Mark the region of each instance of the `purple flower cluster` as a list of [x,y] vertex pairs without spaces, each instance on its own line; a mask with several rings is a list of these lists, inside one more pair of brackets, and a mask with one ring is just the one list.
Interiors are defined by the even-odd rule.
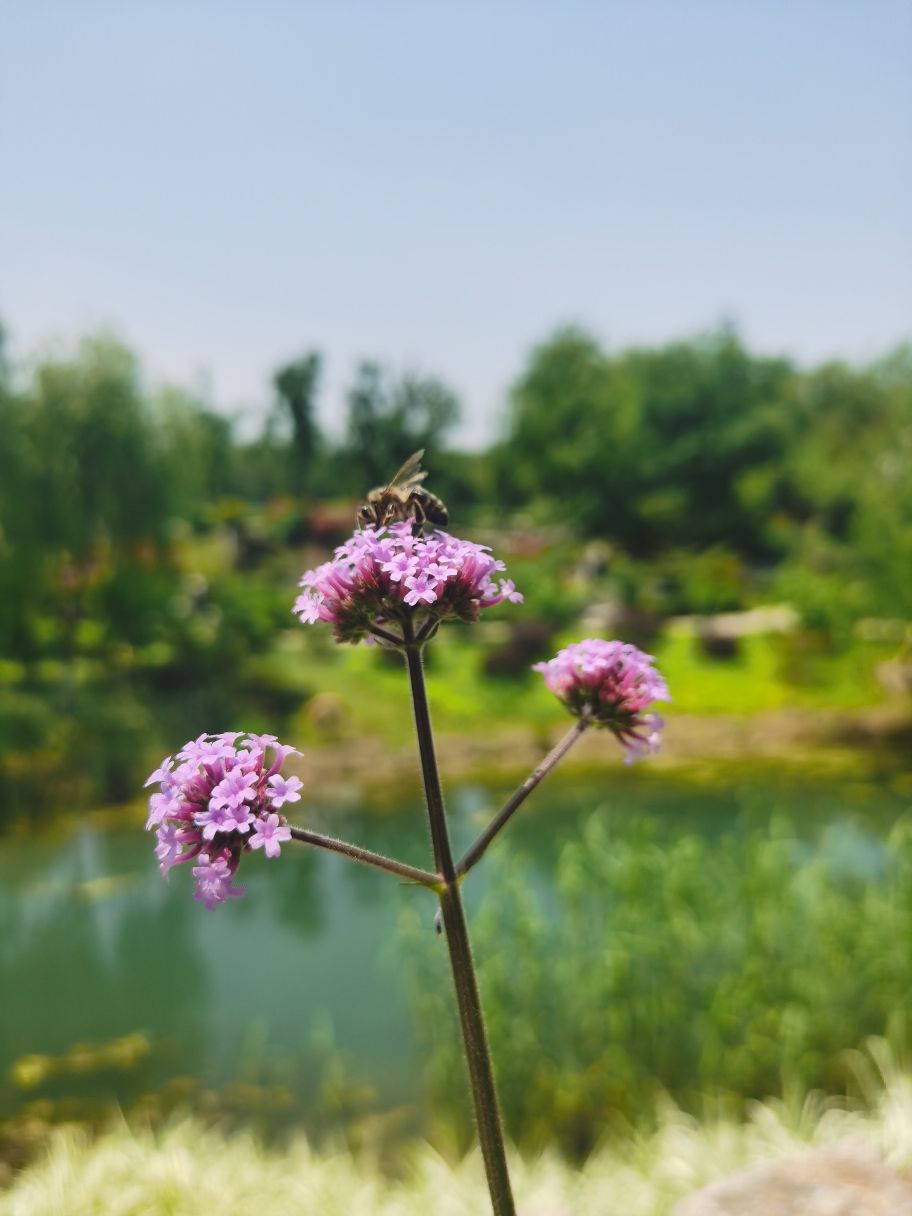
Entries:
[[374,628],[405,622],[431,629],[442,619],[453,617],[467,621],[477,620],[480,610],[505,601],[521,602],[522,598],[509,579],[494,579],[506,567],[493,557],[488,548],[436,530],[426,536],[415,536],[410,522],[400,522],[385,528],[360,529],[336,551],[333,560],[305,573],[300,584],[304,589],[292,609],[303,623],[323,621],[333,624],[337,641],[355,642],[371,634]]
[[534,665],[533,670],[543,673],[545,684],[573,713],[609,728],[623,745],[626,763],[659,750],[663,720],[656,712],[642,712],[655,701],[670,701],[667,683],[653,665],[653,658],[632,645],[618,641],[588,639],[566,646],[553,659]]
[[281,843],[291,838],[290,830],[278,810],[286,803],[300,800],[301,779],[281,777],[279,770],[287,756],[300,754],[293,748],[279,743],[274,736],[226,732],[215,735],[202,735],[187,744],[174,758],[168,756],[146,781],[146,787],[159,782],[159,791],[152,793],[146,829],[156,831],[156,853],[163,876],[176,864],[194,860],[195,896],[209,909],[244,892],[232,883],[243,851],[262,848],[268,857],[279,857]]

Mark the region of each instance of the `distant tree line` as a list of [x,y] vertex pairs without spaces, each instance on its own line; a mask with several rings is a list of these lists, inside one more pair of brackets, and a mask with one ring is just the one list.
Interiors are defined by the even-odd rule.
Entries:
[[344,436],[334,443],[317,423],[322,364],[320,352],[309,351],[275,372],[273,407],[258,438],[239,440],[231,421],[181,390],[146,391],[134,355],[111,339],[89,339],[72,358],[41,362],[24,382],[0,361],[0,654],[25,646],[18,604],[60,578],[60,570],[106,560],[135,564],[152,545],[164,550],[179,520],[198,525],[221,499],[261,504],[285,495],[306,502],[354,498],[386,479],[415,448],[427,448],[433,488],[469,519],[475,513],[560,523],[569,534],[604,538],[634,559],[652,559],[665,553],[721,551],[759,570],[791,563],[798,583],[807,575],[844,582],[842,595],[861,611],[912,616],[912,346],[862,368],[835,362],[805,371],[786,359],[755,356],[729,330],[659,348],[611,352],[582,330],[568,328],[534,349],[510,393],[499,440],[483,453],[454,452],[451,441],[461,413],[457,394],[433,376],[395,376],[375,361],[362,363],[348,391]]
[[181,389],[148,390],[133,353],[108,337],[89,338],[71,357],[44,359],[26,374],[0,352],[0,782],[8,814],[29,814],[64,788],[73,804],[133,795],[140,761],[222,717],[228,704],[243,709],[244,721],[280,724],[300,706],[300,694],[264,678],[257,662],[289,620],[289,591],[300,563],[295,546],[327,547],[353,526],[355,501],[417,448],[426,448],[431,488],[448,502],[456,528],[491,536],[508,526],[525,542],[523,620],[536,640],[570,623],[593,594],[621,603],[648,631],[669,612],[710,612],[780,599],[796,605],[808,630],[830,647],[851,644],[860,617],[912,619],[912,347],[905,346],[867,367],[835,363],[804,370],[788,360],[755,356],[729,330],[665,347],[612,352],[581,330],[562,330],[532,351],[509,395],[498,440],[484,452],[459,451],[454,440],[461,409],[455,392],[433,376],[395,375],[378,363],[364,362],[349,387],[342,437],[330,438],[318,424],[323,358],[312,349],[276,371],[263,428],[253,439],[241,436],[233,420]]
[[[610,355],[588,334],[568,329],[536,349],[511,394],[506,437],[489,456],[500,471],[495,479],[511,507],[547,498],[575,530],[611,537],[632,554],[651,554],[674,546],[699,550],[720,544],[752,561],[769,562],[822,543],[865,551],[871,563],[883,561],[885,549],[908,559],[912,554],[912,346],[902,347],[867,368],[834,363],[803,371],[786,359],[751,356],[733,332],[725,330],[698,341]],[[893,609],[908,612],[912,601],[894,585]]]

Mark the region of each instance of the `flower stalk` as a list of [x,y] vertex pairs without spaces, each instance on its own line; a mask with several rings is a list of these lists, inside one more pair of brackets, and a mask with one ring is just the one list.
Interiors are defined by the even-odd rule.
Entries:
[[443,881],[439,894],[443,926],[447,941],[479,1138],[495,1216],[516,1216],[506,1157],[503,1133],[490,1053],[465,916],[459,886],[460,880],[454,863],[434,746],[423,668],[421,645],[412,638],[404,649],[410,680],[416,728],[435,863]]
[[527,777],[459,861],[456,867],[457,876],[461,878],[478,863],[490,845],[530,794],[564,757],[581,737],[590,723],[589,715],[582,715],[571,729]]
[[400,862],[396,860],[324,834],[301,828],[290,826],[291,839],[329,851],[335,852],[372,867],[392,874],[400,878],[436,890],[440,888],[441,876]]

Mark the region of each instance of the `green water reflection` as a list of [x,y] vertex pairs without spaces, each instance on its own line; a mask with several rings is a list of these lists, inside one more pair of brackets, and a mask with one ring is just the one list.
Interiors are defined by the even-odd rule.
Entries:
[[[0,841],[0,1115],[9,1115],[36,1101],[134,1104],[145,1095],[170,1089],[188,1096],[244,1084],[238,1102],[253,1104],[259,1086],[274,1117],[320,1124],[341,1112],[402,1109],[411,1125],[420,1122],[425,1093],[418,1041],[410,1010],[405,939],[398,930],[404,907],[418,906],[427,922],[426,950],[445,948],[433,931],[433,900],[427,893],[332,856],[292,847],[278,864],[252,856],[242,870],[247,897],[209,914],[189,898],[189,875],[176,871],[169,886],[158,878],[147,836],[134,828],[111,830],[82,825],[63,837]],[[773,813],[789,815],[806,849],[826,855],[833,868],[876,881],[883,864],[882,839],[908,802],[886,781],[852,786],[790,781],[773,773],[712,787],[658,777],[612,773],[610,779],[547,786],[496,848],[513,852],[519,873],[553,915],[561,915],[553,886],[556,853],[594,812],[619,821],[630,815],[654,819],[669,839],[686,832],[707,836],[759,826]],[[382,815],[310,807],[297,818],[418,864],[426,864],[427,843],[421,805],[415,802]],[[464,786],[451,793],[454,835],[466,844],[506,790]],[[103,1044],[137,1033],[148,1046],[125,1061],[73,1050],[79,1043]],[[327,1099],[327,1060],[342,1064],[348,1089],[364,1093],[347,1108],[337,1086]],[[483,867],[465,886],[470,909],[485,897]],[[43,1065],[22,1066],[29,1057],[53,1057]]]

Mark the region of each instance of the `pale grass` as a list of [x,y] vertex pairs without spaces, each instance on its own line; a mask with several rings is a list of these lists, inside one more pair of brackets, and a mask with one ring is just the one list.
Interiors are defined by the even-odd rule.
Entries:
[[[74,1129],[57,1134],[44,1157],[23,1171],[0,1199],[0,1216],[427,1216],[483,1216],[489,1209],[480,1162],[474,1155],[453,1166],[427,1146],[414,1146],[397,1178],[382,1174],[368,1158],[314,1151],[301,1139],[280,1152],[263,1148],[250,1134],[220,1135],[188,1120],[154,1134],[122,1126],[93,1141]],[[574,1167],[552,1153],[530,1160],[513,1155],[514,1182],[521,1216],[667,1216],[676,1199],[712,1180],[754,1162],[795,1156],[807,1147],[848,1143],[866,1147],[896,1169],[912,1167],[912,1078],[898,1072],[884,1046],[874,1043],[870,1055],[854,1061],[866,1101],[853,1106],[812,1095],[801,1101],[758,1104],[745,1124],[722,1120],[700,1124],[669,1105],[661,1111],[657,1131],[601,1147],[583,1167]]]

